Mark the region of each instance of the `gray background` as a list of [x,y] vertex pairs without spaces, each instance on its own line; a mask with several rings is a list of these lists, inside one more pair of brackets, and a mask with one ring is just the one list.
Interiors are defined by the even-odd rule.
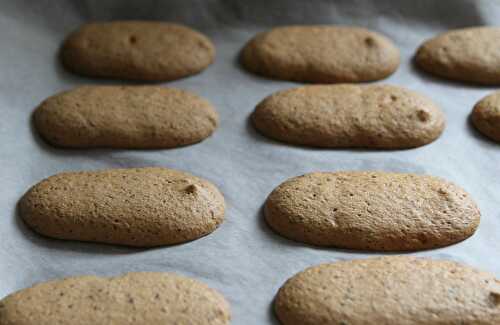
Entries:
[[[425,39],[448,29],[476,25],[492,25],[500,19],[500,3],[492,1],[328,1],[228,0],[188,1],[15,1],[0,1],[0,135],[1,143],[0,164],[0,297],[37,282],[60,277],[84,274],[112,275],[130,271],[173,271],[197,278],[220,290],[231,301],[234,324],[275,324],[270,307],[275,292],[288,277],[308,266],[323,262],[376,255],[345,250],[317,248],[283,239],[270,231],[262,221],[261,206],[270,191],[287,178],[308,172],[349,169],[375,169],[437,175],[457,183],[469,191],[481,208],[482,218],[479,230],[472,238],[453,246],[414,254],[456,260],[488,270],[500,277],[500,220],[499,197],[500,146],[484,138],[469,126],[467,119],[474,102],[495,89],[438,80],[415,70],[411,61],[415,48]],[[430,96],[446,113],[448,125],[441,138],[426,147],[405,151],[324,150],[293,147],[268,140],[259,135],[249,126],[248,116],[258,102],[272,92],[298,85],[290,82],[272,81],[251,75],[240,68],[236,59],[239,50],[254,33],[276,25],[317,23],[361,25],[386,34],[402,49],[402,61],[399,70],[384,82],[404,86]],[[216,62],[200,75],[167,84],[193,91],[209,99],[218,108],[222,123],[214,136],[199,144],[179,149],[151,151],[121,150],[58,150],[46,145],[30,129],[30,114],[43,99],[57,92],[86,83],[117,83],[80,77],[64,72],[57,60],[57,51],[65,35],[82,23],[91,20],[133,19],[175,20],[200,29],[213,39],[218,50]],[[156,249],[142,250],[95,244],[58,241],[40,237],[28,230],[17,220],[15,207],[18,200],[28,187],[44,178],[61,171],[136,166],[164,166],[182,169],[211,180],[220,187],[227,200],[226,222],[210,236],[186,244]]]

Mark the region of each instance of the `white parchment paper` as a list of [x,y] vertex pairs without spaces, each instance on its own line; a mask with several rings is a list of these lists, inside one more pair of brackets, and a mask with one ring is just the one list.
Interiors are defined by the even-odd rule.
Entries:
[[[468,117],[474,102],[496,89],[444,81],[419,72],[411,62],[416,47],[424,40],[448,29],[479,25],[493,25],[500,20],[500,1],[425,0],[373,1],[229,0],[115,1],[93,0],[57,1],[1,0],[0,8],[0,297],[38,282],[61,277],[86,274],[113,275],[131,271],[172,271],[197,278],[220,290],[232,304],[233,324],[277,324],[270,307],[277,290],[287,278],[306,267],[323,262],[372,256],[377,254],[335,249],[318,248],[286,240],[271,232],[262,220],[261,207],[270,191],[287,178],[309,172],[351,169],[425,173],[443,177],[464,187],[481,207],[482,221],[476,234],[464,242],[445,248],[414,253],[418,255],[457,260],[500,275],[500,146],[484,138],[469,125]],[[384,82],[404,86],[430,96],[445,112],[449,123],[442,137],[435,142],[422,148],[401,151],[323,150],[290,146],[269,140],[257,134],[249,124],[248,116],[259,101],[273,92],[299,84],[269,80],[246,73],[237,63],[237,55],[244,43],[256,33],[273,26],[286,24],[327,24],[360,25],[386,34],[401,48],[402,60],[399,70]],[[57,59],[58,49],[65,35],[87,20],[148,19],[180,22],[201,30],[212,38],[217,48],[217,61],[202,74],[167,84],[193,91],[209,99],[217,108],[221,117],[221,126],[212,137],[199,144],[179,149],[147,151],[133,150],[60,150],[48,146],[34,134],[30,125],[30,116],[34,108],[45,98],[57,92],[87,83],[98,84],[118,82],[83,78],[63,71]],[[53,240],[36,235],[19,222],[16,213],[16,203],[28,187],[48,176],[63,171],[137,166],[163,166],[185,170],[215,182],[224,193],[227,204],[226,222],[211,235],[189,243],[170,247],[142,250],[114,246]]]

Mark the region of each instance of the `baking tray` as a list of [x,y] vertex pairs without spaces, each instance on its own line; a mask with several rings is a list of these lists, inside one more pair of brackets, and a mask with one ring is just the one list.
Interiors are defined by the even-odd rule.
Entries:
[[[477,202],[482,212],[481,225],[474,236],[456,245],[411,254],[460,261],[500,275],[500,194],[500,146],[479,135],[469,124],[468,116],[475,101],[496,89],[445,81],[423,74],[414,68],[412,57],[417,46],[424,40],[448,29],[470,26],[495,24],[500,18],[500,5],[495,1],[382,1],[205,0],[137,1],[18,1],[2,0],[0,4],[0,114],[1,163],[0,174],[0,297],[40,281],[83,274],[113,275],[133,271],[171,271],[194,277],[221,291],[232,304],[233,324],[276,324],[270,306],[277,290],[288,277],[309,266],[323,262],[379,255],[370,253],[310,246],[284,239],[269,230],[262,218],[261,207],[270,191],[287,178],[313,171],[360,170],[381,170],[436,175],[457,183],[468,191]],[[393,40],[401,50],[401,66],[395,74],[383,82],[406,87],[431,97],[447,115],[447,129],[435,143],[417,149],[393,151],[313,149],[287,145],[263,138],[250,125],[248,117],[258,102],[273,92],[300,84],[266,79],[245,72],[238,63],[237,56],[244,43],[256,33],[273,26],[291,24],[334,24],[363,26],[385,34]],[[164,84],[193,91],[209,99],[220,113],[221,123],[214,136],[196,145],[172,150],[61,150],[48,146],[32,131],[30,120],[33,109],[45,98],[60,91],[84,84],[115,84],[120,82],[83,78],[63,71],[57,59],[58,49],[64,37],[82,23],[93,20],[113,20],[117,19],[148,19],[180,22],[201,30],[212,38],[217,48],[216,62],[200,75]],[[19,222],[16,213],[16,203],[28,187],[48,176],[63,171],[140,166],[162,166],[181,169],[210,180],[219,186],[227,200],[226,222],[210,236],[181,245],[151,249],[133,249],[116,246],[53,240],[36,235]]]

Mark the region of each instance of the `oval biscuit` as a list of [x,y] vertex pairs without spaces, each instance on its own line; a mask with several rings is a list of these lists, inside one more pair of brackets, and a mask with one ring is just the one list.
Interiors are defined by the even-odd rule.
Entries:
[[268,197],[264,209],[265,218],[270,227],[283,236],[297,241],[316,245],[368,250],[397,251],[425,249],[449,245],[460,241],[472,235],[478,226],[480,219],[479,209],[467,193],[456,185],[435,177],[395,173],[350,171],[352,172],[335,172],[313,173],[289,179],[277,187]]
[[214,61],[215,49],[211,41],[204,35],[188,27],[177,24],[147,21],[116,21],[112,22],[90,23],[84,25],[68,36],[61,49],[61,59],[63,64],[68,70],[85,76],[156,81],[166,81],[173,80],[199,73]]
[[278,27],[266,32],[260,33],[247,43],[242,51],[241,60],[246,69],[255,73],[272,78],[297,81],[319,83],[356,82],[378,80],[387,77],[396,70],[400,63],[399,51],[389,39],[380,34],[363,28],[319,25],[315,26],[294,26]]
[[489,95],[482,99],[475,105],[473,110],[471,114],[471,120],[474,126],[483,134],[496,142],[500,142],[500,92],[496,92]]
[[429,73],[442,77],[455,80],[485,84],[500,84],[500,27],[475,27],[448,31],[424,42],[418,49],[415,58],[417,65],[422,69]]
[[500,324],[500,281],[491,274],[449,261],[432,260],[406,256],[392,256],[339,262],[311,267],[289,279],[280,289],[274,303],[275,311],[282,325],[341,325],[345,324],[354,325],[368,324],[407,325],[478,324],[489,325]]
[[190,92],[178,89],[153,86],[83,86],[48,97],[34,112],[34,123],[38,132],[45,140],[53,145],[62,147],[85,148],[105,147],[110,148],[169,148],[182,146],[199,142],[208,137],[214,132],[218,124],[218,114],[209,102]]
[[11,325],[46,325],[65,324],[82,325],[115,324],[127,325],[138,324],[148,325],[171,324],[199,324],[222,325],[230,324],[230,308],[228,303],[220,293],[199,281],[171,273],[139,272],[141,273],[129,273],[123,276],[107,278],[94,276],[82,276],[50,281],[14,293],[0,301],[0,324]]
[[428,144],[440,136],[445,126],[445,115],[431,100],[419,94],[400,87],[385,85],[337,85],[305,86],[277,92],[266,98],[257,106],[252,116],[253,123],[259,132],[271,138],[288,143],[311,146],[336,148],[353,147],[396,149],[411,148]]
[[19,203],[20,216],[29,227],[40,234],[54,238],[146,247],[174,244],[193,240],[211,233],[223,222],[225,205],[223,196],[215,186],[207,181],[184,172],[165,168],[152,167],[131,169],[113,169],[97,171],[61,173],[50,177],[33,186],[22,198]]

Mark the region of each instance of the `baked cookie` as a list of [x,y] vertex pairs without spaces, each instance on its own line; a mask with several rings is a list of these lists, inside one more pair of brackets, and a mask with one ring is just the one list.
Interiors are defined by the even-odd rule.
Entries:
[[241,57],[242,63],[248,70],[257,74],[272,78],[305,82],[321,83],[358,82],[383,79],[396,71],[400,61],[399,51],[391,41],[382,35],[363,28],[353,27],[327,26],[315,25],[317,26],[295,26],[279,27],[259,34],[247,43],[242,52]]
[[20,216],[29,227],[43,235],[60,239],[76,240],[144,247],[175,244],[197,239],[212,232],[223,222],[225,205],[223,196],[212,183],[184,172],[165,168],[114,169],[98,171],[60,173],[46,179],[32,187],[22,198],[19,203]]
[[276,314],[283,325],[361,325],[369,324],[392,325],[409,325],[424,324],[428,325],[457,324],[476,324],[489,325],[500,324],[500,281],[491,274],[449,261],[424,259],[408,256],[383,257],[339,262],[311,267],[289,279],[278,292],[274,305]]
[[171,23],[139,21],[116,21],[112,22],[90,23],[82,26],[65,40],[61,50],[61,59],[64,66],[72,72],[86,76],[155,81],[166,81],[173,80],[199,73],[214,61],[215,49],[211,41],[204,35],[188,27]]
[[440,136],[445,126],[445,117],[442,111],[429,99],[419,94],[400,87],[385,85],[343,85],[318,85],[295,88],[278,92],[264,99],[256,108],[252,116],[253,123],[257,130],[264,135],[277,140],[293,144],[333,148],[356,147],[387,149],[399,149],[417,147],[430,143]]
[[483,134],[496,142],[500,142],[500,91],[497,92],[485,97],[476,104],[471,114],[471,120],[474,126]]
[[415,59],[418,66],[429,73],[442,77],[455,80],[485,84],[500,84],[500,27],[476,27],[454,30],[450,31],[437,36],[423,43],[417,51]]
[[131,273],[117,277],[107,278],[92,276],[81,276],[45,282],[12,294],[0,301],[0,325],[50,325],[61,324],[84,325],[109,324],[131,325],[136,324],[150,325],[169,324],[196,324],[225,325],[230,324],[230,308],[228,303],[219,292],[196,280],[171,273]]
[[114,148],[169,148],[182,146],[199,142],[211,135],[218,126],[218,114],[209,102],[190,92],[173,88],[153,86],[84,86],[57,94],[45,100],[34,112],[34,123],[38,132],[45,140],[53,145],[62,147],[85,148],[103,147]]
[[421,250],[449,245],[464,240],[475,232],[480,220],[480,212],[473,200],[463,189],[442,179],[430,176],[382,172],[347,171],[314,173],[292,178],[279,185],[269,196],[264,207],[265,218],[270,227],[283,236],[297,241],[315,245],[365,250],[392,251]]

